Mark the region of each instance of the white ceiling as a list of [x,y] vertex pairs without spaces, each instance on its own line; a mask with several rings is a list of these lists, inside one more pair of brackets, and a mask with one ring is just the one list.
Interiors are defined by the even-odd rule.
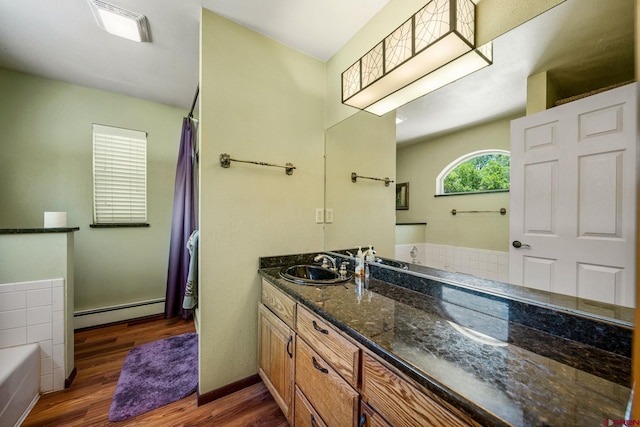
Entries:
[[153,43],[138,43],[110,35],[97,26],[86,0],[0,0],[0,67],[67,82],[111,91],[189,109],[198,83],[199,63],[199,25],[201,6],[321,60],[326,61],[386,4],[388,0],[105,0],[110,3],[147,16]]
[[[0,0],[0,66],[30,74],[111,91],[189,109],[198,83],[198,49],[200,8],[204,7],[319,59],[327,60],[386,4],[387,0],[108,0],[114,4],[145,15],[149,18],[152,43],[138,43],[112,36],[96,26],[86,0]],[[567,0],[558,7],[494,40],[494,64],[398,110],[409,119],[397,127],[398,142],[407,143],[524,110],[527,76],[546,70],[567,97],[633,78],[634,0]]]

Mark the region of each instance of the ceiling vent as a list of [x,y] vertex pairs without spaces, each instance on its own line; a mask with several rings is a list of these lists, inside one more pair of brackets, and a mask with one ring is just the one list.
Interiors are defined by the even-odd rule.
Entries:
[[100,0],[87,0],[90,6],[97,23],[99,27],[111,34],[131,40],[139,42],[150,42],[151,40],[146,16],[127,10]]

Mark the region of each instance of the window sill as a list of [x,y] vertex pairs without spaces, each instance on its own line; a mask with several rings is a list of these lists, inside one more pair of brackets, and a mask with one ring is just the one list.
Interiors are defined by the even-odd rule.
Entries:
[[110,223],[108,224],[90,224],[89,227],[92,228],[145,228],[150,227],[150,223]]

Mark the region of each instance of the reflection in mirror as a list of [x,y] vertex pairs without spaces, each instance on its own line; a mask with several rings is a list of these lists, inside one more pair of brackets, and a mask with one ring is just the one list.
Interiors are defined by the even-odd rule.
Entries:
[[394,235],[395,213],[395,182],[387,186],[381,181],[358,179],[354,183],[350,177],[354,171],[357,175],[377,178],[394,177],[396,168],[395,125],[395,112],[379,117],[367,112],[360,112],[330,128],[325,133],[325,209],[334,209],[333,222],[325,225],[325,248],[329,250],[334,249],[373,245],[380,256],[391,258],[395,257],[395,239]]
[[[493,292],[513,294],[516,298],[524,298],[630,322],[617,306],[592,302],[494,282],[509,282],[509,209],[511,192],[436,197],[436,177],[452,161],[468,153],[484,149],[510,150],[510,122],[527,114],[536,100],[535,79],[544,76],[550,108],[556,99],[569,98],[634,79],[634,0],[603,2],[596,0],[568,0],[494,40],[494,64],[489,67],[400,108],[397,112],[408,119],[397,126],[397,166],[395,182],[409,182],[411,190],[411,204],[408,210],[394,210],[392,189],[389,197],[396,224],[395,231],[393,251],[389,249],[386,224],[376,228],[363,226],[353,238],[340,239],[340,235],[371,217],[390,216],[380,208],[357,209],[358,202],[350,205],[350,214],[343,218],[336,214],[333,228],[326,226],[325,248],[332,249],[372,244],[383,247],[382,256],[406,262],[412,272],[470,283],[474,286],[489,287],[494,284]],[[339,128],[327,130],[327,182],[326,191],[327,209],[349,195],[331,193],[340,186],[329,175],[334,168],[333,160],[344,161],[344,148],[333,140],[332,132],[343,133]],[[376,119],[367,113],[359,113],[336,126],[347,128],[353,137],[369,125],[363,121]],[[507,215],[490,212],[451,215],[451,211],[495,211],[507,207]],[[393,176],[393,171],[363,171],[363,175]],[[366,145],[359,146],[363,160],[372,152]],[[349,144],[348,137],[341,143]]]

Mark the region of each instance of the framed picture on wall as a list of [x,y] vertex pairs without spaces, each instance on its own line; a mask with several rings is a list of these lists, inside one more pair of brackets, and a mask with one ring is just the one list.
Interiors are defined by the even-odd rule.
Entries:
[[409,210],[409,183],[407,182],[405,183],[396,183],[396,210]]

